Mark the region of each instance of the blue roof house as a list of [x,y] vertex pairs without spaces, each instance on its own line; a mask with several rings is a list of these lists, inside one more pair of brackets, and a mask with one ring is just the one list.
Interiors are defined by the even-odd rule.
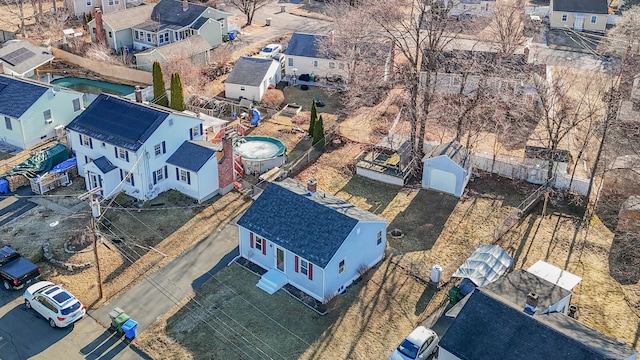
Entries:
[[458,197],[462,196],[464,190],[470,178],[472,171],[471,151],[470,151],[456,141],[442,144],[435,147],[426,153],[423,159],[423,170],[422,187],[454,195]]
[[39,143],[62,135],[65,126],[75,118],[83,110],[82,93],[68,89],[4,75],[0,75],[0,132],[0,141],[10,144],[21,149],[27,149]]
[[201,202],[219,193],[218,160],[223,147],[203,141],[203,123],[201,119],[160,107],[156,107],[101,93],[85,111],[68,125],[70,145],[77,155],[79,174],[84,174],[87,190],[95,190],[103,197],[110,198],[122,191],[140,200],[148,200],[169,189],[177,190]]
[[306,185],[291,179],[270,183],[257,199],[237,222],[239,229],[239,247],[240,255],[267,270],[256,286],[271,294],[286,284],[290,284],[319,301],[324,302],[343,291],[366,270],[374,266],[383,259],[386,243],[386,220],[367,211],[358,208],[334,196],[318,191],[316,181],[312,178]]

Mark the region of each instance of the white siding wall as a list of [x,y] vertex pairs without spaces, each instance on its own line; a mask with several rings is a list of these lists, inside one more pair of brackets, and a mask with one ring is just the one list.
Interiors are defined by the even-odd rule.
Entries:
[[[366,222],[360,221],[346,240],[328,264],[325,269],[326,282],[325,283],[324,298],[336,292],[342,287],[347,287],[360,276],[359,270],[363,266],[370,268],[382,260],[386,246],[386,223],[380,222]],[[339,262],[345,259],[345,270],[339,274]],[[382,242],[377,245],[377,233],[381,231]]]
[[[334,76],[339,75],[346,79],[346,68],[342,70],[339,67],[339,62],[334,60],[320,59],[305,57],[286,55],[285,64],[285,73],[288,75],[293,75],[293,68],[297,68],[296,75],[298,76],[302,74],[314,74],[314,76],[320,76],[324,77],[329,76]],[[336,68],[330,68],[330,63],[334,64]],[[292,60],[294,65],[290,65]],[[317,62],[317,66],[315,66],[315,62]]]
[[[73,120],[83,109],[82,97],[81,93],[69,90],[61,90],[54,94],[51,90],[47,90],[19,119],[11,118],[12,130],[7,130],[4,120],[4,116],[0,117],[0,136],[8,143],[24,149],[35,145],[42,141],[55,137],[55,127],[61,125],[65,126]],[[78,112],[73,110],[73,99],[79,99],[81,108]],[[44,111],[51,110],[51,122],[45,122],[44,117]]]
[[438,352],[437,359],[440,360],[459,360],[459,358],[447,351],[441,347],[439,347]]
[[260,86],[250,86],[234,84],[225,83],[225,97],[232,99],[239,99],[240,97],[252,100],[253,101],[258,101],[261,99]]
[[213,196],[218,193],[219,189],[218,167],[217,158],[214,154],[210,159],[200,170],[197,175],[198,183],[198,196],[197,198],[199,202],[205,201]]
[[437,169],[455,174],[456,178],[455,193],[452,195],[461,196],[470,176],[470,172],[463,169],[446,156],[442,155],[434,158],[426,159],[423,161],[424,165],[423,171],[422,186],[424,188],[432,188],[430,183],[431,169]]

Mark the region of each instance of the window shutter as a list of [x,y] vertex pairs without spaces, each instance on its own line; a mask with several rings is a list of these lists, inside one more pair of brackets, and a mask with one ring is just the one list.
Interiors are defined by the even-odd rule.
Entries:
[[191,127],[189,130],[190,138],[190,140],[193,140],[193,130]]
[[166,152],[166,142],[164,141],[162,141],[162,154],[165,154]]
[[313,267],[312,263],[309,262],[308,265],[308,276],[309,280],[313,280]]
[[117,147],[114,147],[114,151],[116,159],[117,159],[119,158],[118,149]]
[[294,260],[295,268],[295,272],[299,272],[299,257],[297,256],[295,256],[295,262]]
[[262,241],[262,254],[265,255],[266,255],[266,239],[263,238]]
[[165,180],[166,179],[168,179],[168,168],[165,164],[164,169]]
[[124,178],[122,169],[119,169],[120,175],[120,180],[122,181]]
[[85,162],[85,164],[89,163],[88,158],[87,156],[84,156]]
[[79,134],[80,145],[84,144],[83,143],[83,142],[82,139],[83,141],[82,135],[83,134]]
[[128,151],[125,151],[125,158],[126,162],[129,162],[129,158]]
[[250,247],[253,248],[254,248],[254,234],[252,233],[250,233]]
[[180,178],[179,173],[179,170],[176,166],[176,178],[179,182]]
[[191,184],[190,179],[190,173],[191,172],[187,171],[187,183],[190,184]]
[[134,177],[133,173],[131,173],[129,174],[130,178],[130,181],[132,186],[135,186]]
[[199,125],[199,130],[200,136],[204,136],[203,131],[203,125],[201,122]]
[[100,187],[102,187],[102,178],[99,174],[98,176],[98,182]]
[[92,144],[92,140],[90,137],[89,140],[89,146],[92,150],[93,148]]
[[157,183],[157,178],[155,170],[153,173],[153,184],[156,185]]

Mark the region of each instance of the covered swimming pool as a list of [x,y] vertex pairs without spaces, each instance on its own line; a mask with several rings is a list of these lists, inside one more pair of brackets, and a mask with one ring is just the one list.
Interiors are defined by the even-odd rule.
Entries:
[[68,88],[85,93],[97,95],[104,93],[119,95],[128,95],[134,92],[135,88],[134,86],[127,85],[104,81],[85,78],[73,77],[66,77],[53,80],[51,83],[59,86]]

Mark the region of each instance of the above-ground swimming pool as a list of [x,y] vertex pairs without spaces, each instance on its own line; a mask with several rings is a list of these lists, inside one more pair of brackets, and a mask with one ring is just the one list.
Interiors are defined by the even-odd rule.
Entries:
[[241,156],[244,170],[247,174],[260,174],[273,168],[284,164],[286,160],[286,148],[283,142],[273,137],[261,136],[246,136],[237,140],[234,144],[234,149],[235,153]]
[[92,79],[73,77],[66,77],[51,81],[52,84],[72,89],[81,92],[97,95],[104,93],[119,95],[128,95],[134,92],[135,88],[136,87],[127,85]]

